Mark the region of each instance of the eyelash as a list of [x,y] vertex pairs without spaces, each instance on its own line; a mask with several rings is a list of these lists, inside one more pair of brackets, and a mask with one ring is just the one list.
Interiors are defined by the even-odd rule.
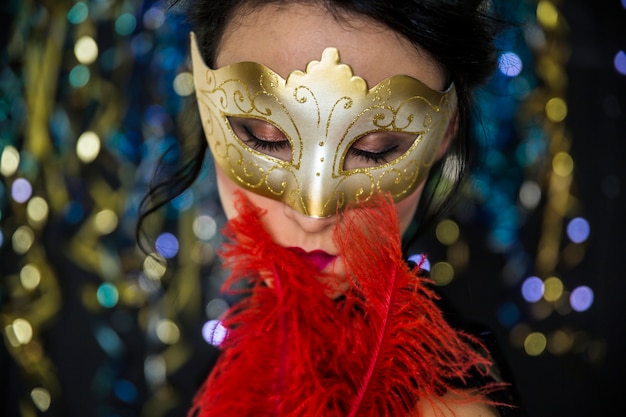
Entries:
[[361,159],[367,162],[378,164],[388,162],[386,157],[394,151],[397,147],[397,144],[391,147],[380,152],[376,152],[366,151],[352,147],[348,150],[352,155]]
[[277,151],[282,150],[290,146],[290,142],[288,140],[274,141],[269,141],[261,139],[254,135],[247,127],[243,127],[247,137],[246,136],[245,142],[252,148],[259,151],[269,152],[273,152]]

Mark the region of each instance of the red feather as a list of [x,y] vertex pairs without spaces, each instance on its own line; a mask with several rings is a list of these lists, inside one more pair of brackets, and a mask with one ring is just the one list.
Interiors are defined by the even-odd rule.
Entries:
[[259,220],[263,213],[242,196],[238,203],[240,215],[228,223],[224,233],[229,241],[221,252],[231,276],[225,285],[230,288],[245,281],[248,294],[226,314],[222,322],[229,332],[221,347],[223,351],[214,369],[196,396],[190,416],[351,416],[416,416],[416,404],[419,399],[430,401],[451,390],[463,401],[485,401],[484,396],[493,386],[471,391],[459,391],[450,387],[450,380],[464,381],[472,370],[486,374],[491,362],[476,340],[451,328],[434,302],[435,296],[428,281],[419,277],[419,268],[410,270],[402,259],[397,214],[392,201],[384,197],[343,213],[335,231],[335,240],[353,286],[338,301],[328,296],[334,292],[332,277],[324,276],[299,256],[273,242]]

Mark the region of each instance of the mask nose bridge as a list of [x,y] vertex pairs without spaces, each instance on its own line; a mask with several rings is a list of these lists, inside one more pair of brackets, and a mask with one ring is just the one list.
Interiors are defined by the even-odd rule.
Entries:
[[329,115],[322,113],[321,123],[317,124],[311,123],[302,138],[301,161],[298,176],[300,180],[301,188],[299,192],[304,207],[296,210],[310,217],[319,218],[326,218],[335,214],[337,206],[335,192],[337,187],[335,163],[340,160],[339,139],[333,140],[333,128],[326,132],[326,123]]
[[[340,143],[359,117],[359,95],[367,91],[365,81],[354,76],[347,66],[338,67],[339,59],[337,54],[336,62],[331,65],[327,62],[306,69],[312,71],[305,77],[303,73],[292,73],[286,81],[286,90],[281,92],[281,101],[288,104],[291,120],[301,126],[299,143],[292,146],[301,146],[301,149],[293,149],[295,155],[299,155],[299,161],[294,160],[297,189],[291,189],[287,204],[299,212],[309,217],[324,218],[336,214],[345,204],[346,197],[341,176],[342,167],[342,157],[345,153],[345,145]],[[310,75],[315,81],[300,81],[308,80]],[[323,68],[324,75],[317,70]]]

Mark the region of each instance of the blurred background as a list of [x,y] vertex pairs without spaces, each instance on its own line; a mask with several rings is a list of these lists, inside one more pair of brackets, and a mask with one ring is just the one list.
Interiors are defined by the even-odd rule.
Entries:
[[[157,256],[167,261],[166,267],[137,248],[134,232],[140,200],[148,189],[158,158],[169,148],[168,162],[176,162],[192,144],[182,115],[194,92],[188,57],[188,26],[178,10],[167,11],[161,3],[149,0],[3,0],[0,6],[0,308],[0,416],[184,416],[193,395],[216,357],[211,337],[215,321],[231,302],[218,292],[223,278],[215,252],[221,242],[220,229],[224,222],[212,179],[210,159],[196,185],[149,219]],[[626,279],[621,267],[626,208],[624,200],[626,120],[626,0],[552,0],[495,1],[508,20],[519,22],[499,38],[499,69],[478,95],[475,170],[455,211],[411,249],[429,254],[431,274],[446,299],[468,320],[491,328],[528,417],[623,415],[620,402],[626,365]]]

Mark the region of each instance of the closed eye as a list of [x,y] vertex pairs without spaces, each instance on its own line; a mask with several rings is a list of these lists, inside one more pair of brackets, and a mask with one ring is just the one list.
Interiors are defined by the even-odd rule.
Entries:
[[411,147],[416,139],[416,135],[402,132],[380,131],[367,134],[361,137],[353,143],[345,155],[344,162],[344,169],[347,170],[361,168],[369,168],[383,165],[390,162],[406,153]]
[[394,152],[398,147],[398,145],[395,145],[390,148],[374,152],[370,151],[367,151],[353,147],[349,148],[349,154],[363,161],[364,163],[378,165],[386,163],[390,161],[389,157],[394,154]]
[[260,151],[264,153],[271,153],[276,152],[282,150],[287,147],[290,147],[290,144],[288,140],[284,140],[276,141],[272,140],[262,139],[256,136],[249,128],[244,126],[243,128],[244,132],[244,142],[254,149]]
[[238,117],[229,117],[228,119],[233,131],[243,143],[252,149],[270,156],[286,161],[292,161],[292,151],[290,142],[282,131],[271,123],[259,119]]

